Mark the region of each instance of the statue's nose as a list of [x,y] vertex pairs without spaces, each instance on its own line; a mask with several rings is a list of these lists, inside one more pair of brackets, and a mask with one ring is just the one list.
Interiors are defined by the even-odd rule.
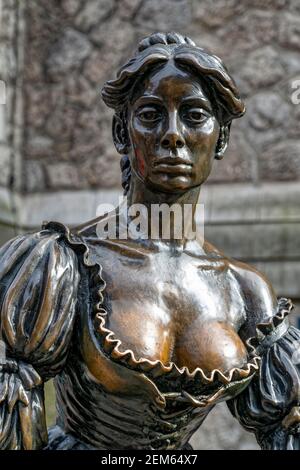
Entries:
[[166,131],[161,140],[161,146],[166,149],[170,149],[173,150],[184,147],[185,143],[185,141],[177,121],[177,117],[176,113],[172,113],[169,117],[168,127]]

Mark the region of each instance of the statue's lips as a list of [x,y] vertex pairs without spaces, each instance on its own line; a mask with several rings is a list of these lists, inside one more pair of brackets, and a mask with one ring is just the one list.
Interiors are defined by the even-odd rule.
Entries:
[[191,173],[192,171],[192,164],[181,159],[175,158],[167,158],[157,161],[155,161],[153,165],[153,172],[155,173],[159,173],[180,174],[184,174]]

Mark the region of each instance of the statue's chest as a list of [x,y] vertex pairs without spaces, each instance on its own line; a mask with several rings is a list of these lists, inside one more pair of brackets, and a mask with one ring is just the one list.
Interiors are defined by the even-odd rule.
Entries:
[[119,347],[124,350],[131,349],[137,358],[159,359],[164,363],[172,361],[181,367],[186,366],[192,370],[198,366],[206,370],[217,368],[225,370],[234,366],[239,366],[245,361],[245,350],[237,332],[243,321],[243,302],[239,295],[232,296],[232,280],[223,263],[215,263],[183,256],[177,258],[161,255],[136,258],[121,256],[102,256],[103,276],[106,282],[105,303],[108,313],[107,326],[123,344]]

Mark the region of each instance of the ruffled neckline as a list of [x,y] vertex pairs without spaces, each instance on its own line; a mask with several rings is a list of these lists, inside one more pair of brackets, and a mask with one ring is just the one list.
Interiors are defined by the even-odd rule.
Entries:
[[100,342],[104,353],[114,361],[136,371],[146,374],[152,378],[157,378],[163,376],[167,376],[173,379],[180,378],[180,379],[195,380],[200,383],[207,384],[212,384],[218,382],[227,385],[232,382],[249,380],[259,369],[261,358],[257,353],[257,349],[266,336],[272,334],[283,321],[293,308],[292,302],[288,299],[283,298],[279,300],[278,305],[277,313],[266,322],[257,324],[256,327],[256,335],[248,339],[245,343],[249,354],[249,360],[242,368],[235,367],[226,372],[216,369],[207,374],[199,366],[191,372],[186,366],[182,367],[178,367],[175,362],[163,363],[160,359],[152,361],[143,357],[137,358],[131,349],[121,350],[122,345],[122,341],[116,337],[114,332],[107,327],[106,322],[108,313],[103,304],[103,293],[106,287],[106,283],[102,276],[102,265],[98,262],[91,262],[89,255],[89,248],[86,242],[78,235],[70,231],[68,227],[61,223],[57,222],[50,222],[44,224],[42,228],[60,233],[70,246],[79,251],[82,255],[83,262],[85,267],[92,271],[92,277],[97,286],[97,294],[92,311],[94,315],[93,323],[94,327],[94,332],[97,336]]
[[195,380],[195,379],[204,384],[211,384],[215,382],[220,382],[223,384],[228,384],[233,381],[247,378],[259,369],[259,365],[260,357],[256,356],[252,357],[242,368],[233,368],[225,373],[215,368],[211,373],[207,374],[199,366],[191,372],[186,366],[178,367],[175,362],[164,363],[160,360],[150,360],[146,358],[136,358],[135,354],[131,349],[121,350],[122,345],[122,341],[116,337],[113,331],[106,327],[106,322],[107,312],[102,308],[96,313],[94,323],[95,329],[100,338],[102,347],[106,354],[110,356],[115,361],[120,362],[130,368],[145,373],[153,378],[157,378],[163,375],[167,375],[175,379],[180,376],[182,379]]

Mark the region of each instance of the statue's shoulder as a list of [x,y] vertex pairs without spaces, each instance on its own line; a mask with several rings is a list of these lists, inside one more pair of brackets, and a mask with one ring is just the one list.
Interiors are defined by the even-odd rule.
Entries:
[[106,225],[109,220],[112,223],[116,224],[116,217],[115,212],[111,213],[108,213],[89,220],[79,225],[72,227],[71,232],[72,236],[84,239],[90,236],[97,236],[100,228]]
[[229,277],[230,275],[238,286],[240,292],[245,300],[246,308],[248,312],[249,312],[260,320],[273,316],[277,306],[277,298],[273,288],[266,276],[253,266],[226,256],[223,252],[208,242],[205,242],[205,252],[212,258],[222,261],[227,270]]
[[265,275],[254,267],[243,262],[235,260],[230,260],[229,264],[231,276],[233,275],[238,284],[240,292],[245,302],[246,320],[244,327],[246,336],[253,336],[255,331],[256,325],[261,323],[268,322],[273,318],[277,311],[279,306],[278,299],[270,282]]
[[[15,289],[19,282],[24,286],[36,285],[36,291],[31,292],[33,296],[38,292],[42,290],[57,289],[58,292],[64,286],[66,281],[72,282],[77,277],[78,269],[78,257],[70,242],[71,238],[70,230],[62,224],[52,222],[44,224],[41,229],[35,232],[19,235],[5,243],[0,250],[0,283],[9,289]],[[65,281],[61,285],[60,280]],[[47,289],[44,287],[47,283]]]
[[261,272],[253,266],[243,262],[231,259],[229,261],[229,266],[231,271],[235,276],[239,283],[245,296],[249,295],[258,302],[268,304],[276,304],[277,300],[274,290],[271,284],[266,275]]

